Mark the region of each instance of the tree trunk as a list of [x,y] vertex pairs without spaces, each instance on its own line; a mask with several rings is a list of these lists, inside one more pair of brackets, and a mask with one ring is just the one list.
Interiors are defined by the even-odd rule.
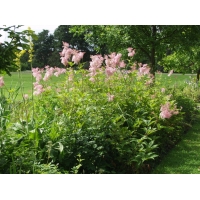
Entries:
[[197,71],[197,82],[199,82],[200,74],[200,67]]
[[156,25],[153,25],[152,28],[152,41],[151,46],[152,44],[151,49],[151,72],[154,76],[155,75],[156,69],[156,62],[155,58],[156,48],[156,31],[157,33]]

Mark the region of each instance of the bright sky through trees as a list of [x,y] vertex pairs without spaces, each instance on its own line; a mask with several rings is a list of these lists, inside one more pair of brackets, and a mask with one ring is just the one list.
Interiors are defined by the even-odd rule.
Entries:
[[[42,32],[43,29],[48,30],[49,30],[50,33],[53,33],[54,31],[59,25],[25,25],[16,30],[21,31],[27,29],[29,27],[37,33]],[[2,42],[6,40],[7,39],[7,35],[4,31],[0,30],[0,34],[2,35],[0,38],[0,42]],[[2,28],[5,26],[1,25],[0,26]],[[7,27],[12,25],[6,25]]]

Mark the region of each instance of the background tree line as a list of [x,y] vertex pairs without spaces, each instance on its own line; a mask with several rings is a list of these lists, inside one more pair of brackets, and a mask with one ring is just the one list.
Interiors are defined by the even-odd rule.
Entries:
[[[196,25],[60,25],[51,35],[47,29],[37,34],[37,39],[33,39],[34,49],[33,67],[43,67],[46,65],[61,67],[63,67],[60,61],[60,57],[59,52],[62,51],[62,41],[68,42],[72,48],[86,52],[83,59],[83,62],[90,62],[90,55],[97,54],[103,54],[101,55],[109,54],[113,52],[119,52],[124,55],[123,59],[128,59],[127,52],[127,48],[130,47],[136,49],[136,53],[133,59],[138,62],[147,63],[151,66],[152,73],[154,73],[158,70],[167,72],[172,69],[177,72],[187,73],[186,72],[192,73],[192,71],[197,73],[197,79],[199,76],[200,71],[199,62],[200,50],[199,46],[200,40],[200,26]],[[27,62],[28,58],[28,52],[21,57],[22,66],[22,70],[30,70],[30,63]],[[85,64],[85,68],[89,67]]]

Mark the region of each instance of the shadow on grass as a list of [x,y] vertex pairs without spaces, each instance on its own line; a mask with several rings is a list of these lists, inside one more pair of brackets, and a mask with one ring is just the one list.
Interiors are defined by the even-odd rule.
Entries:
[[161,162],[152,172],[152,174],[200,174],[200,123],[196,123],[198,124],[193,125],[192,129],[185,135],[183,137],[180,143],[177,144],[175,148],[172,149],[169,153]]

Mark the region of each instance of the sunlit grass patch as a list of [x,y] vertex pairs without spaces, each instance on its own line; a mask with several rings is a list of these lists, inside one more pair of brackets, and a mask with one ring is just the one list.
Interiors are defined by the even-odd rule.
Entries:
[[155,174],[200,174],[200,124],[198,123],[199,124],[195,124],[192,128],[187,134],[183,136],[182,140],[176,145],[176,147],[171,150],[168,155],[166,155],[158,166],[154,169],[152,173]]
[[[6,96],[8,95],[8,91],[11,92],[15,92],[16,89],[20,87],[20,79],[19,74],[18,72],[11,72],[12,76],[4,75],[4,80],[6,87],[6,88],[4,87],[2,88],[5,95]],[[19,73],[22,73],[21,74],[21,80],[22,90],[24,94],[28,94],[30,97],[32,94],[32,86],[34,81],[35,83],[35,78],[32,79],[32,72],[30,71],[24,71]],[[51,84],[56,84],[62,82],[64,79],[65,81],[65,75],[61,74],[63,75],[58,76],[60,77],[52,76],[51,79],[47,82]],[[22,98],[21,91],[21,87],[20,90],[20,91],[16,98],[17,100],[21,100]]]

